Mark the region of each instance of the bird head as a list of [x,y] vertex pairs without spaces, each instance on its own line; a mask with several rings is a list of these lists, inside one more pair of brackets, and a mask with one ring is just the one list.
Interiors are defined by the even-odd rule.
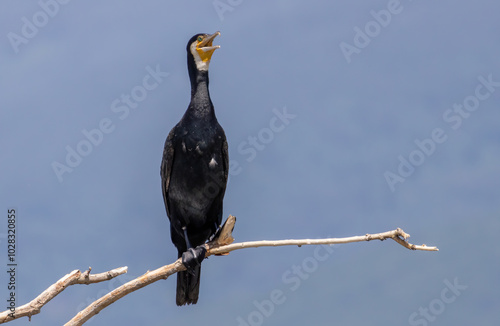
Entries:
[[216,36],[220,35],[219,30],[213,34],[197,34],[192,37],[189,41],[187,46],[187,50],[193,57],[197,69],[201,71],[207,71],[212,55],[216,49],[221,47],[218,45],[213,46],[213,41]]

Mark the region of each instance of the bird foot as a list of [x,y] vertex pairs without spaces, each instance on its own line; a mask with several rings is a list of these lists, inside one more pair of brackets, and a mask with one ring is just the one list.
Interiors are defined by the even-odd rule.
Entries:
[[190,274],[194,275],[194,268],[199,265],[200,265],[204,258],[206,253],[206,249],[204,245],[201,245],[195,248],[190,248],[185,252],[182,255],[182,262],[185,267]]

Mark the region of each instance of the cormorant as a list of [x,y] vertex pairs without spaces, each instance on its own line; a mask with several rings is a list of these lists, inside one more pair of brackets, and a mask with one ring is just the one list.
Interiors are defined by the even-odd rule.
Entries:
[[228,175],[228,147],[224,130],[218,123],[209,93],[208,69],[212,54],[219,46],[212,46],[213,39],[221,33],[217,32],[213,34],[195,34],[187,44],[187,61],[191,87],[191,101],[184,115],[177,125],[171,130],[166,140],[161,165],[161,178],[164,202],[170,222],[171,238],[187,270],[177,274],[176,304],[180,306],[198,302],[201,262],[205,255],[204,243],[215,234],[221,223],[224,197]]

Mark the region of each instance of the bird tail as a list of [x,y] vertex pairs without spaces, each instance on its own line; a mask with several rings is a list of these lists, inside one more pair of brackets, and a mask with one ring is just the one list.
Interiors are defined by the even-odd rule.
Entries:
[[196,304],[198,300],[200,283],[201,265],[197,265],[193,270],[193,275],[186,271],[177,272],[177,274],[176,305],[181,306],[187,304]]

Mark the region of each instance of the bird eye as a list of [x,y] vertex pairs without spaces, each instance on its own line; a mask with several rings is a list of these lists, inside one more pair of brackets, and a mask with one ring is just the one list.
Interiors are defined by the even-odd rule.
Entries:
[[197,42],[201,42],[203,39],[202,35],[201,37],[200,35],[197,40],[199,41]]

